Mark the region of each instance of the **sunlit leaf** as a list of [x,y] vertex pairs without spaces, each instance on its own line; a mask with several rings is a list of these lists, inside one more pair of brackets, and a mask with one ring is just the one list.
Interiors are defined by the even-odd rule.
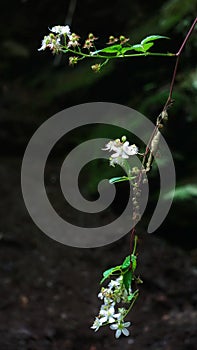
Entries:
[[118,271],[121,271],[121,266],[118,266],[111,268],[103,272],[103,278],[100,282],[101,285],[109,276],[111,276],[114,272]]
[[135,271],[137,263],[137,259],[135,255],[133,254],[132,254],[130,259],[130,255],[126,257],[121,266],[123,270],[124,269],[127,269],[130,265],[130,260],[131,258],[132,266],[132,270]]
[[114,46],[107,47],[101,50],[99,50],[99,52],[110,53],[117,53],[121,52],[122,46],[123,45],[112,45]]
[[145,38],[141,41],[141,42],[142,47],[143,45],[149,42],[151,42],[155,40],[162,39],[169,39],[169,37],[158,35],[153,35],[149,36]]
[[144,43],[143,45],[141,44],[134,45],[133,48],[135,51],[142,52],[144,53],[148,51],[148,49],[154,45],[154,43],[150,42],[152,43]]
[[126,257],[122,264],[122,269],[125,269],[129,267],[130,265],[130,255]]
[[143,47],[141,44],[135,44],[137,45],[133,45],[133,50],[140,52],[144,52],[144,48]]
[[133,46],[129,46],[131,47],[126,47],[122,48],[121,53],[124,54],[129,51],[133,51],[134,50]]
[[151,42],[149,43],[147,43],[142,45],[143,47],[144,52],[147,52],[149,49],[151,47],[155,44]]
[[128,181],[133,180],[131,179],[135,179],[135,175],[134,177],[129,177],[123,176],[121,177],[115,177],[110,179],[109,182],[111,184],[119,182]]
[[131,294],[127,297],[128,301],[130,301],[136,296],[134,294]]
[[136,290],[135,292],[129,295],[127,299],[129,300],[127,301],[130,301],[138,296],[139,292],[139,290]]
[[131,256],[132,264],[132,269],[134,272],[137,266],[137,259],[136,255],[131,254],[133,255]]

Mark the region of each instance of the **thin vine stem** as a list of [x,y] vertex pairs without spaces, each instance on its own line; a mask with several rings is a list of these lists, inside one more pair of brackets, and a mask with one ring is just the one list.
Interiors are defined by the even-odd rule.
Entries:
[[[176,54],[173,55],[176,56],[176,59],[174,68],[171,81],[169,90],[169,94],[165,104],[161,113],[158,117],[157,120],[155,127],[149,140],[144,153],[142,161],[142,166],[140,172],[138,176],[137,186],[140,187],[141,185],[143,170],[144,169],[148,153],[151,152],[151,144],[159,128],[158,118],[161,122],[162,120],[162,113],[167,111],[167,109],[171,106],[172,102],[172,98],[173,90],[177,73],[178,66],[181,54],[188,40],[194,29],[197,22],[197,17],[196,17],[182,43],[179,49]],[[136,225],[134,224],[130,234],[130,250],[131,254],[132,254],[134,243],[136,232]],[[131,262],[131,269],[132,267],[132,260]]]
[[163,110],[167,110],[167,109],[172,102],[172,96],[175,80],[180,57],[183,50],[188,40],[194,29],[197,22],[197,17],[196,17],[186,36],[183,42],[178,51],[175,55],[177,57],[176,60],[175,65],[171,82],[170,86],[169,95],[166,102],[164,107]]
[[152,56],[171,57],[176,56],[176,54],[172,53],[161,53],[147,52],[135,54],[124,54],[116,55],[109,56],[111,55],[106,55],[94,54],[94,52],[91,54],[85,54],[84,52],[72,50],[73,49],[63,49],[62,51],[63,53],[67,53],[68,52],[76,55],[81,56],[88,58],[92,58],[111,59],[127,58],[136,57],[141,57]]

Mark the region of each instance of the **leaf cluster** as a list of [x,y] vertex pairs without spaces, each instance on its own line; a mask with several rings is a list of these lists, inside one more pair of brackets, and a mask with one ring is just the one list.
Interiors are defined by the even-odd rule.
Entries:
[[160,39],[169,39],[168,37],[159,35],[152,35],[143,39],[140,43],[140,44],[131,45],[127,43],[126,46],[121,44],[112,45],[112,46],[104,48],[100,50],[95,51],[94,54],[98,54],[103,53],[112,55],[110,54],[112,54],[116,56],[123,56],[131,51],[137,51],[138,53],[142,53],[144,54],[148,52],[150,48],[154,45],[154,41]]

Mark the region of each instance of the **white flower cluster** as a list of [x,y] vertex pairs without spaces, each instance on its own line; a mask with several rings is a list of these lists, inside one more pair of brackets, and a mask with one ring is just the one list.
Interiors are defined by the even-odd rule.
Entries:
[[[107,288],[102,287],[102,288],[98,296],[105,303],[101,307],[99,313],[94,322],[91,328],[97,332],[102,325],[110,324],[110,329],[115,330],[115,338],[119,338],[121,334],[128,336],[130,332],[126,329],[132,324],[129,322],[124,322],[124,317],[126,316],[127,312],[126,308],[122,307],[123,308],[118,308],[117,313],[115,309],[116,303],[128,303],[128,293],[123,283],[123,276],[119,276],[116,280],[111,280]],[[129,293],[132,292],[130,288]]]
[[58,25],[53,27],[49,31],[53,32],[46,36],[45,35],[43,41],[42,39],[42,44],[40,48],[37,50],[40,51],[44,50],[47,48],[51,49],[54,52],[52,53],[57,53],[61,50],[63,46],[61,43],[61,38],[62,34],[65,38],[66,36],[69,38],[71,37],[71,33],[69,25],[63,26]]
[[110,161],[110,165],[114,166],[116,164],[121,164],[121,161],[125,159],[128,159],[130,155],[131,156],[135,155],[138,153],[138,149],[136,145],[135,144],[129,145],[129,142],[127,141],[125,136],[124,136],[120,139],[122,140],[118,139],[111,141],[109,141],[102,150],[112,152],[112,151],[115,153],[111,154]]
[[57,25],[57,26],[52,27],[52,29],[50,29],[51,32],[63,35],[65,35],[65,34],[69,36],[71,35],[70,27],[68,25],[64,26]]

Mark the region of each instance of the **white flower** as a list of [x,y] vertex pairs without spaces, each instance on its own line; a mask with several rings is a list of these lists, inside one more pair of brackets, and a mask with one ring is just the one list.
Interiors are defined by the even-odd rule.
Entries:
[[120,139],[117,139],[113,141],[109,141],[102,150],[114,151],[118,150],[116,149],[122,145],[122,143],[120,141]]
[[106,307],[101,308],[100,312],[100,316],[103,316],[100,319],[101,322],[103,323],[107,322],[109,323],[113,323],[115,321],[114,316],[115,311],[114,306],[109,306],[111,307],[108,307],[104,308]]
[[48,28],[54,33],[61,34],[61,35],[65,34],[69,36],[70,35],[71,35],[70,27],[68,25],[64,26],[57,25],[57,26],[52,27],[52,29]]
[[101,291],[98,295],[98,298],[102,300],[104,297],[103,293]]
[[92,326],[90,328],[95,330],[95,332],[99,330],[98,329],[102,326],[102,324],[101,320],[97,317],[96,317],[94,322]]
[[122,146],[117,148],[116,149],[116,153],[112,154],[111,157],[114,158],[120,157],[124,159],[128,159],[130,155],[134,155],[138,153],[138,149],[135,144],[134,144],[130,146],[129,147],[129,142],[127,141],[125,142],[124,142]]
[[80,46],[80,45],[79,41],[80,37],[74,33],[73,32],[70,36],[69,34],[69,40],[67,45],[68,49],[70,47],[74,47],[74,48],[78,46]]
[[116,305],[115,304],[112,298],[108,297],[104,297],[104,303],[103,307],[106,308],[104,307],[109,307],[109,305],[112,306]]
[[130,146],[129,147],[129,142],[127,141],[125,142],[124,143],[122,147],[124,152],[129,155],[134,155],[138,153],[138,149],[135,144],[134,144]]
[[52,37],[53,35],[53,33],[51,37],[51,35],[45,36],[43,40],[42,41],[42,45],[38,50],[38,51],[45,50],[47,47],[53,51],[53,53],[55,53],[59,52],[62,47],[60,38]]
[[120,286],[120,284],[118,280],[118,279],[114,280],[111,280],[109,284],[108,283],[109,289],[112,289],[116,287]]
[[102,300],[104,299],[104,304],[107,304],[112,303],[113,300],[111,299],[112,293],[111,289],[102,287],[102,288],[99,294],[98,293],[98,298]]
[[115,153],[111,155],[112,158],[116,158],[120,157],[124,159],[128,159],[129,158],[128,154],[125,153],[122,147],[121,148],[117,148]]
[[112,330],[116,330],[115,337],[118,338],[120,337],[121,333],[122,333],[126,336],[130,335],[129,334],[129,332],[127,328],[125,327],[129,327],[131,323],[129,322],[124,322],[126,323],[120,322],[115,324],[110,325],[110,327]]
[[109,152],[113,151],[116,152],[112,154],[111,157],[112,159],[110,164],[114,166],[117,162],[119,164],[119,160],[118,162],[113,161],[113,159],[121,158],[123,159],[127,159],[130,157],[128,156],[134,155],[138,153],[138,149],[135,144],[129,146],[129,141],[121,142],[120,139],[117,139],[113,141],[109,141],[102,150],[109,151]]
[[47,47],[49,43],[50,45],[51,40],[50,36],[44,36],[44,39],[42,40],[42,44],[40,48],[39,47],[38,51],[45,50]]
[[118,308],[119,313],[118,311],[118,313],[114,315],[115,319],[116,317],[119,322],[120,324],[120,322],[123,318],[125,316],[125,312],[128,311],[124,308]]

